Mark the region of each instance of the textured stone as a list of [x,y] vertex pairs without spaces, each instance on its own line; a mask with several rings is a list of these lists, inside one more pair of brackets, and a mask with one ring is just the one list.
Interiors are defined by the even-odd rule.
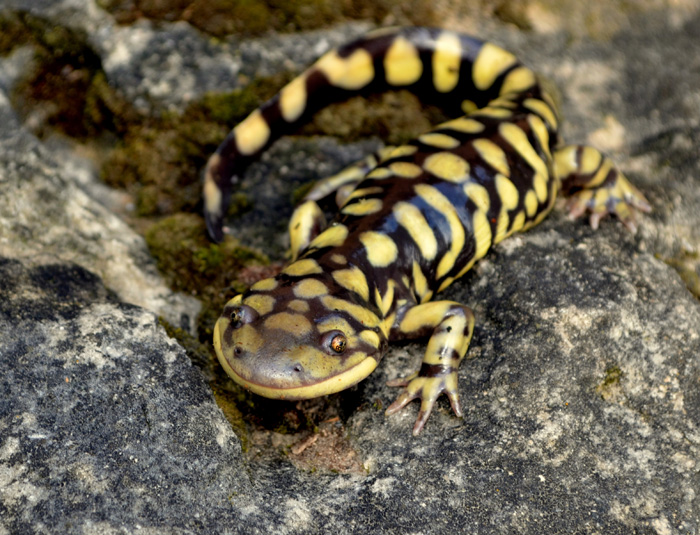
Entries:
[[[0,533],[419,533],[505,533],[696,534],[700,529],[700,303],[665,259],[683,256],[697,277],[700,220],[698,137],[700,86],[694,58],[700,57],[700,16],[681,20],[668,10],[639,16],[607,42],[569,41],[562,34],[528,34],[500,27],[483,30],[556,83],[561,91],[567,141],[592,142],[609,151],[655,207],[633,237],[617,222],[604,220],[598,232],[557,212],[538,228],[505,241],[444,296],[471,305],[478,315],[475,336],[459,377],[465,418],[457,419],[442,399],[420,437],[410,437],[417,403],[389,418],[382,411],[397,393],[384,384],[418,365],[425,344],[394,347],[374,374],[354,389],[306,407],[310,414],[326,403],[340,408],[338,422],[321,422],[318,432],[285,433],[251,420],[246,428],[246,457],[202,374],[157,324],[154,314],[124,301],[136,302],[120,287],[131,278],[82,259],[102,256],[127,229],[81,191],[62,167],[51,164],[50,152],[22,129],[0,93],[0,309]],[[358,145],[347,149],[327,140],[285,141],[249,171],[242,185],[246,192],[262,189],[253,210],[234,222],[241,238],[279,256],[282,246],[272,230],[293,186],[286,176],[331,170],[325,159],[356,159]],[[75,3],[41,2],[36,9],[49,16],[75,9]],[[135,65],[128,71],[154,77],[143,86],[158,83],[157,64]],[[203,46],[178,48],[194,66]],[[261,414],[275,403],[246,397]],[[279,38],[308,48],[309,35]],[[231,43],[231,66],[246,45]],[[71,232],[71,221],[87,223],[87,230]],[[315,163],[309,155],[315,147],[325,157]]]

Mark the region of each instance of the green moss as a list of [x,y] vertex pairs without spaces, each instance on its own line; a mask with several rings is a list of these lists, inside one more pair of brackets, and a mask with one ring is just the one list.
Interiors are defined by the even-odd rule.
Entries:
[[240,402],[236,394],[221,388],[213,383],[212,390],[215,401],[231,425],[233,430],[241,441],[242,450],[245,454],[249,450],[250,444],[250,440],[246,425],[244,416],[239,407]]
[[15,85],[11,95],[13,105],[21,116],[41,117],[41,122],[33,121],[35,134],[42,137],[52,131],[57,130],[71,137],[85,141],[90,140],[106,131],[123,132],[125,120],[133,118],[135,114],[127,103],[107,83],[102,71],[99,57],[88,44],[84,33],[63,27],[26,13],[9,13],[0,14],[0,51],[7,52],[18,44],[31,44],[35,51],[33,64]]
[[203,302],[203,309],[198,320],[199,340],[206,343],[210,342],[213,326],[225,303],[239,291],[246,287],[246,283],[237,279],[238,274],[246,267],[267,265],[269,262],[266,256],[252,249],[241,247],[236,240],[230,237],[220,244],[213,243],[208,240],[204,223],[201,217],[193,214],[179,213],[162,219],[151,225],[145,233],[146,242],[157,262],[159,269],[173,289],[198,297]]
[[245,37],[261,36],[270,32],[291,32],[317,29],[330,26],[350,19],[371,20],[376,23],[400,25],[433,25],[439,22],[433,5],[420,0],[406,0],[400,3],[389,0],[356,0],[352,2],[338,2],[334,0],[270,0],[263,2],[256,0],[161,0],[98,0],[98,5],[110,12],[121,24],[130,24],[142,17],[166,21],[184,20],[206,33],[218,37],[234,34]]
[[617,366],[611,366],[606,369],[603,381],[596,387],[596,391],[605,401],[612,402],[619,402],[623,396],[621,385],[621,380],[623,373],[621,369]]
[[418,97],[407,91],[399,91],[373,95],[368,98],[355,97],[343,102],[326,107],[317,113],[310,124],[301,129],[301,134],[317,134],[337,136],[348,142],[379,135],[387,144],[400,145],[427,131],[433,126],[447,119],[445,115],[439,108],[423,104]]
[[9,54],[16,48],[28,44],[34,40],[30,30],[26,26],[19,14],[14,12],[0,12],[0,56],[4,56]]

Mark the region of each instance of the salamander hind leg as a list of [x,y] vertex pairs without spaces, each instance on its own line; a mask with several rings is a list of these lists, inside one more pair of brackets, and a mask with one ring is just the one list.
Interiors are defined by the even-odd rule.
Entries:
[[420,369],[407,378],[390,382],[389,386],[405,386],[404,390],[386,411],[389,415],[395,413],[416,398],[421,398],[421,406],[413,430],[414,435],[419,434],[426,422],[438,397],[444,392],[448,397],[453,410],[460,418],[462,414],[459,398],[457,370],[466,353],[474,328],[474,314],[470,308],[452,301],[437,301],[418,305],[409,310],[399,324],[401,335],[407,338],[417,338],[432,333]]
[[591,226],[595,229],[602,218],[609,214],[615,214],[632,232],[636,232],[637,224],[637,212],[651,212],[651,206],[642,193],[618,170],[610,159],[594,148],[586,146],[570,145],[557,150],[554,156],[556,172],[560,178],[564,194],[571,196],[566,206],[572,220],[589,211]]

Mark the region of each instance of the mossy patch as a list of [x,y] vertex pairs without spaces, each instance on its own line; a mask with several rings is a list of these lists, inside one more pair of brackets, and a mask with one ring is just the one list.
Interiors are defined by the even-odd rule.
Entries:
[[624,396],[624,394],[620,383],[623,376],[622,370],[617,366],[611,366],[606,369],[603,381],[596,387],[596,391],[605,401],[615,403],[621,401]]
[[113,15],[120,24],[130,24],[141,18],[170,22],[184,20],[205,33],[218,37],[234,34],[243,37],[261,36],[270,32],[292,32],[319,29],[350,20],[370,20],[378,24],[409,25],[432,25],[440,23],[433,4],[418,0],[406,0],[400,3],[389,0],[361,0],[350,2],[338,2],[334,0],[270,0],[263,2],[256,0],[157,0],[98,0],[98,4]]
[[230,237],[218,245],[208,240],[204,223],[201,217],[195,214],[179,213],[162,219],[151,225],[145,233],[147,243],[158,264],[159,269],[173,289],[196,297],[202,301],[203,309],[198,320],[198,333],[200,342],[208,343],[211,339],[213,326],[225,303],[236,294],[244,290],[249,283],[238,278],[241,271],[250,266],[264,266],[270,263],[265,255],[252,249],[240,246],[236,240]]
[[311,122],[300,131],[301,134],[312,134],[331,135],[349,142],[377,135],[389,145],[400,145],[427,131],[432,127],[447,119],[443,111],[435,106],[426,105],[415,95],[407,91],[403,90],[362,97],[354,97],[345,102],[329,106],[316,113]]
[[[169,215],[180,212],[198,212],[201,195],[199,175],[208,158],[230,130],[231,125],[235,124],[270,97],[292,77],[288,74],[280,74],[253,82],[244,88],[223,94],[209,94],[187,106],[181,115],[175,116],[171,114],[134,123],[126,130],[119,144],[108,156],[102,167],[102,180],[110,186],[127,190],[134,200],[136,215],[144,217]],[[233,208],[243,209],[248,203],[239,197]]]
[[122,133],[127,123],[136,116],[129,105],[107,84],[98,55],[88,44],[84,33],[59,26],[27,13],[6,12],[0,15],[0,29],[4,35],[0,41],[0,51],[9,53],[16,44],[31,44],[35,51],[33,64],[15,85],[11,94],[13,106],[37,136],[42,137],[55,130],[82,141],[96,137],[106,131]]

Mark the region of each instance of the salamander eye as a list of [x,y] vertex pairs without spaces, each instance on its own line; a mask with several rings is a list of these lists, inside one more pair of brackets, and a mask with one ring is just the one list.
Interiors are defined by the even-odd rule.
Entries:
[[347,344],[347,338],[344,333],[338,330],[334,330],[324,334],[320,344],[324,347],[329,354],[341,354],[345,351]]
[[344,352],[347,342],[346,337],[342,334],[337,334],[330,340],[330,346],[333,351],[339,354]]
[[236,329],[255,320],[259,315],[256,310],[249,306],[245,305],[241,305],[231,308],[228,312],[229,320],[230,318],[232,328]]

